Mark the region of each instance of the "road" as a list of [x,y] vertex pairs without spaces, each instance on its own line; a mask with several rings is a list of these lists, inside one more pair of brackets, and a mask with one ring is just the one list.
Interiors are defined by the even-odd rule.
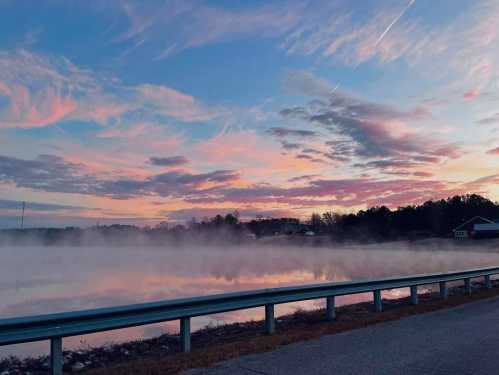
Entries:
[[211,369],[200,369],[189,371],[190,375],[238,375],[339,374],[365,375],[372,374],[408,375],[417,374],[447,375],[462,374],[499,374],[499,298],[486,300],[467,304],[456,308],[419,315],[343,333],[323,337],[319,339],[288,345],[276,351],[248,356],[225,362]]

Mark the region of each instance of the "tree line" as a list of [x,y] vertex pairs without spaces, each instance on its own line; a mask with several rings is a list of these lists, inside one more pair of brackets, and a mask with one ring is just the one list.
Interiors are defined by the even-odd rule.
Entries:
[[332,211],[322,213],[314,213],[306,220],[300,220],[296,218],[262,218],[243,223],[238,220],[237,213],[224,216],[217,215],[216,217],[196,224],[199,231],[203,228],[222,227],[230,228],[237,230],[245,229],[259,237],[276,234],[304,234],[311,232],[316,235],[326,235],[338,240],[365,239],[381,240],[426,237],[448,237],[453,235],[452,230],[461,224],[476,216],[480,216],[493,220],[499,220],[499,204],[477,194],[468,194],[455,196],[439,200],[430,200],[418,205],[408,205],[394,209],[389,208],[383,205],[373,207],[353,213],[344,214]]
[[342,238],[346,237],[367,236],[376,239],[385,239],[415,237],[445,237],[452,236],[452,230],[461,224],[476,216],[481,216],[494,221],[499,219],[499,204],[477,194],[467,194],[434,201],[431,200],[419,205],[409,205],[392,210],[385,206],[378,206],[348,214],[337,214],[333,212],[327,212],[323,214],[313,214],[309,221],[311,229],[320,233],[325,233]]
[[95,226],[83,229],[74,227],[60,228],[46,228],[7,230],[0,231],[0,243],[23,243],[28,239],[33,242],[40,242],[48,245],[58,243],[81,244],[91,241],[102,243],[114,242],[125,243],[138,239],[146,239],[155,245],[168,241],[180,242],[186,240],[204,243],[239,242],[267,236],[280,235],[305,235],[324,236],[337,241],[378,241],[452,236],[452,229],[475,216],[480,216],[493,220],[499,220],[499,204],[477,194],[468,194],[437,200],[431,200],[419,205],[409,205],[393,209],[383,206],[377,206],[356,212],[344,214],[332,211],[321,213],[313,213],[306,221],[295,218],[258,218],[248,221],[241,221],[238,211],[199,220],[194,218],[185,224],[172,224],[168,222],[162,222],[154,226],[142,227],[116,224]]

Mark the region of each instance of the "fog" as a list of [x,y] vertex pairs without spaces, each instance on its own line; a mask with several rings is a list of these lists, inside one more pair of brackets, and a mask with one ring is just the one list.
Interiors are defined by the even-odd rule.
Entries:
[[[14,246],[0,247],[1,270],[0,277],[0,318],[65,311],[226,292],[331,281],[337,281],[455,270],[477,267],[495,266],[499,265],[499,254],[496,250],[497,242],[469,242],[463,245],[450,240],[410,243],[400,242],[371,245],[285,246],[281,243],[256,242],[252,244],[235,246],[97,246]],[[178,322],[167,323],[65,339],[65,347],[76,347],[84,345],[99,345],[112,341],[122,341],[177,331]],[[193,319],[193,330],[208,325],[263,318],[263,309],[251,309]],[[47,353],[48,343],[33,343],[0,348],[0,356],[11,354],[28,355]],[[288,313],[298,308],[308,309],[321,307],[324,301],[309,301],[278,306],[277,315]],[[338,305],[369,299],[370,295],[338,297]],[[406,290],[384,291],[384,298],[393,298],[408,294]]]

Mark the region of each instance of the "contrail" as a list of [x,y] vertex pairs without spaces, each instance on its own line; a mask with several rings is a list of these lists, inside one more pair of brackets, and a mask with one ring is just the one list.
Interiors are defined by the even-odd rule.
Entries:
[[329,93],[329,95],[332,95],[333,94],[339,89],[340,85],[338,83]]
[[414,3],[417,0],[410,0],[408,4],[401,12],[388,26],[380,36],[376,42],[375,46],[376,48],[390,30],[407,11]]

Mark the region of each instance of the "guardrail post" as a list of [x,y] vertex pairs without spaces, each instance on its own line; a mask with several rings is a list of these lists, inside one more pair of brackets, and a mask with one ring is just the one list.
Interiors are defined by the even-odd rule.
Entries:
[[418,294],[417,285],[415,285],[410,287],[411,303],[413,305],[417,305],[418,303]]
[[382,310],[382,303],[381,294],[381,290],[375,290],[374,292],[373,290],[373,295],[375,311],[377,312],[381,312]]
[[471,295],[472,291],[471,286],[471,282],[470,278],[465,278],[464,281],[465,292],[467,295]]
[[274,304],[266,304],[265,307],[265,325],[266,333],[269,334],[273,334],[275,331],[275,327],[274,308]]
[[180,332],[181,350],[182,352],[187,353],[191,351],[191,340],[190,323],[190,319],[191,318],[187,317],[185,318],[181,318],[180,321]]
[[444,281],[439,283],[440,291],[440,297],[443,299],[447,299],[448,295],[446,286],[446,282]]
[[330,296],[326,298],[326,319],[329,320],[334,320],[335,318],[335,298],[334,296]]
[[62,337],[55,337],[50,339],[50,375],[63,375],[63,356]]
[[485,275],[484,278],[485,288],[490,289],[492,288],[491,277],[490,275]]

